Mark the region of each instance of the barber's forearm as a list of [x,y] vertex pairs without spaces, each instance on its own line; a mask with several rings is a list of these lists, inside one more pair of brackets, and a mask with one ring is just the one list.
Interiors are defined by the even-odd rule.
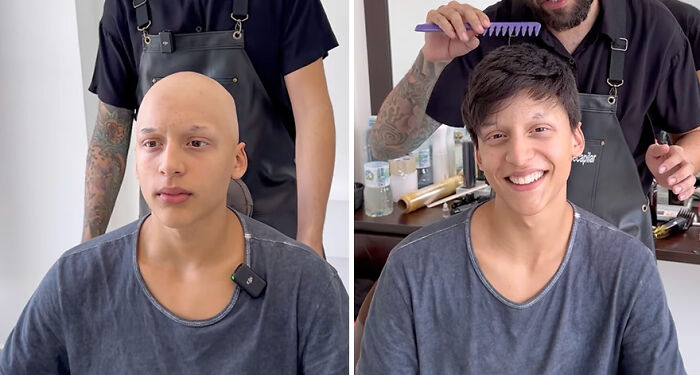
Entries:
[[670,134],[670,136],[673,143],[682,147],[686,157],[693,165],[696,176],[700,171],[700,126],[699,128],[683,134],[677,135]]
[[322,256],[322,237],[324,221],[333,173],[335,156],[335,130],[332,111],[329,103],[328,108],[319,111],[315,114],[308,114],[299,120],[308,124],[297,124],[296,153],[297,188],[298,206],[298,224],[297,239],[310,246]]
[[370,134],[368,141],[375,159],[386,160],[404,155],[415,149],[431,135],[440,124],[424,113],[432,90],[446,64],[445,62],[431,62],[425,60],[421,51],[411,69],[389,94],[382,104],[375,123]]
[[98,102],[98,113],[94,131],[88,147],[86,166],[84,212],[83,242],[105,233],[124,175],[134,111]]

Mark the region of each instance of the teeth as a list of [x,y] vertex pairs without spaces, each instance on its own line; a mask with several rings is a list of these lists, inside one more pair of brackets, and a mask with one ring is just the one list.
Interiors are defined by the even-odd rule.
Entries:
[[538,180],[543,176],[544,172],[543,171],[539,171],[528,175],[520,177],[510,176],[508,178],[511,182],[518,185],[522,185],[531,183]]

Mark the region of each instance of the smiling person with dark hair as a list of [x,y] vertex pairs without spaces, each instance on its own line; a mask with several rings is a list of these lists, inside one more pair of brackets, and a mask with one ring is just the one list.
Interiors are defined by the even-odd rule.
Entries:
[[467,126],[476,144],[477,161],[495,193],[495,198],[478,207],[411,234],[392,251],[380,277],[365,326],[358,368],[359,374],[401,374],[424,373],[447,374],[605,374],[610,373],[649,374],[684,374],[674,326],[652,252],[640,242],[566,200],[567,184],[573,158],[581,155],[584,145],[575,80],[568,67],[555,56],[528,43],[496,49],[484,58],[474,71],[462,109]]
[[218,82],[197,73],[181,72],[160,80],[145,95],[136,124],[136,173],[151,215],[67,251],[51,268],[28,303],[0,355],[0,374],[302,374],[347,374],[348,338],[348,297],[335,270],[308,247],[255,220],[226,207],[230,179],[239,179],[249,165],[243,143],[239,142],[236,106],[230,94]]
[[[426,33],[425,42],[412,68],[386,98],[379,112],[368,141],[376,158],[395,158],[417,148],[441,123],[462,128],[461,105],[476,65],[493,50],[504,45],[531,43],[550,52],[572,70],[577,84],[582,115],[582,129],[587,138],[583,155],[573,163],[567,187],[567,199],[642,241],[652,250],[654,245],[648,196],[653,179],[685,200],[694,193],[695,173],[700,172],[700,94],[692,52],[683,31],[664,5],[655,0],[501,0],[482,11],[470,5],[452,1],[428,12],[426,22],[435,23],[443,32]],[[538,22],[543,25],[539,35],[480,37],[493,22]],[[655,137],[661,129],[669,134],[673,144],[655,144]]]

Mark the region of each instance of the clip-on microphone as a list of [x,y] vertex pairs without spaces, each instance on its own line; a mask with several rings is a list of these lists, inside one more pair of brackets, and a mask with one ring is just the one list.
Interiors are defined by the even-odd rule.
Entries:
[[258,275],[248,266],[243,263],[239,265],[231,276],[232,281],[233,281],[247,292],[251,297],[256,298],[261,295],[266,287],[266,281]]

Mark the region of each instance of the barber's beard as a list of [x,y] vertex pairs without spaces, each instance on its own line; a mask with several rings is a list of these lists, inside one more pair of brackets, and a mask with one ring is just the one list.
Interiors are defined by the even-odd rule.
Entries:
[[543,9],[542,0],[531,0],[527,2],[528,7],[550,28],[556,31],[564,31],[580,25],[586,18],[592,4],[593,0],[568,0],[574,2],[574,7],[570,12],[563,9],[558,9],[551,11]]

